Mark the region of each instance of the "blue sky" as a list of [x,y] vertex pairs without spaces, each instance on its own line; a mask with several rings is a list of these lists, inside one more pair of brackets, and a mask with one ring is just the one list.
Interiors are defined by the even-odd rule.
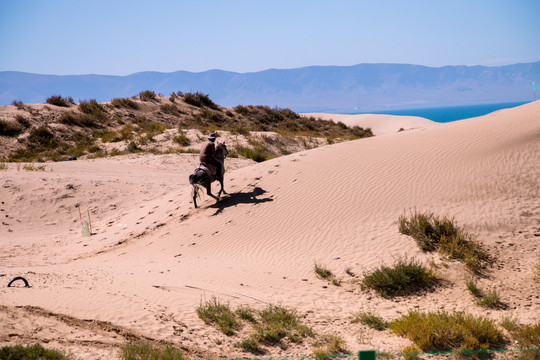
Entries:
[[350,65],[362,63],[407,63],[438,67],[448,65],[502,65],[540,60],[540,0],[324,0],[190,0],[144,0],[0,0],[0,71],[20,71],[44,74],[90,74],[125,75],[142,71],[172,72],[177,70],[198,71],[220,69],[238,72],[250,72],[273,68],[293,68],[314,65]]

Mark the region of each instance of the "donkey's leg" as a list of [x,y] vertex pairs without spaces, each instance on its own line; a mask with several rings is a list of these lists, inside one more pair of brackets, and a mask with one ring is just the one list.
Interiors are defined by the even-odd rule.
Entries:
[[226,194],[226,193],[223,186],[223,178],[219,178],[221,179],[218,179],[220,185],[220,189],[218,193],[218,198],[220,198],[222,193]]
[[215,196],[211,193],[211,185],[210,183],[207,187],[207,194],[213,198],[217,201],[219,200],[219,198]]

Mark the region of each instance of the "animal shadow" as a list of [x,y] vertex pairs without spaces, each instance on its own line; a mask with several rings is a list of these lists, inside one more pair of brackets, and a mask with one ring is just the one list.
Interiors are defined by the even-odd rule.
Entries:
[[218,202],[208,207],[211,208],[217,208],[216,212],[211,216],[215,216],[222,212],[226,208],[242,204],[258,204],[272,201],[274,200],[270,197],[259,198],[262,195],[268,192],[259,187],[255,187],[252,191],[248,192],[243,192],[231,193],[224,197]]

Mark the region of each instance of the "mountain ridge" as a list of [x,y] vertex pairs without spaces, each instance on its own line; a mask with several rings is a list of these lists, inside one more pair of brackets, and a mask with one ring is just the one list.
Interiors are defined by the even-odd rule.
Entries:
[[174,91],[199,91],[209,94],[217,103],[227,107],[239,105],[257,104],[281,107],[288,107],[297,112],[357,112],[396,109],[468,105],[533,100],[531,85],[533,81],[540,82],[540,61],[534,62],[492,67],[479,65],[470,66],[466,65],[435,67],[409,64],[367,63],[348,66],[324,66],[316,65],[290,69],[269,69],[255,72],[243,73],[214,69],[201,72],[191,72],[183,70],[172,72],[143,71],[124,76],[91,74],[83,75],[47,75],[13,71],[0,71],[0,105],[9,105],[15,100],[27,103],[43,103],[47,97],[55,94],[70,96],[76,99],[96,99],[100,101],[108,101],[114,98],[133,96],[144,90],[150,90],[167,95]]

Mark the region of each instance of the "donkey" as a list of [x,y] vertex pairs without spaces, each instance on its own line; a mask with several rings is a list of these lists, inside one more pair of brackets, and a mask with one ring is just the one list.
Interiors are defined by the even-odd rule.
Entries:
[[[209,165],[202,163],[195,170],[193,174],[189,175],[189,182],[192,186],[192,195],[195,208],[197,208],[197,204],[196,200],[200,195],[201,188],[206,188],[207,194],[216,200],[216,202],[220,200],[221,193],[227,194],[223,187],[224,174],[225,170],[224,163],[224,159],[229,153],[224,142],[217,142],[215,147],[221,166],[221,173],[213,175]],[[216,197],[211,192],[211,183],[217,180],[220,183],[221,187]]]

